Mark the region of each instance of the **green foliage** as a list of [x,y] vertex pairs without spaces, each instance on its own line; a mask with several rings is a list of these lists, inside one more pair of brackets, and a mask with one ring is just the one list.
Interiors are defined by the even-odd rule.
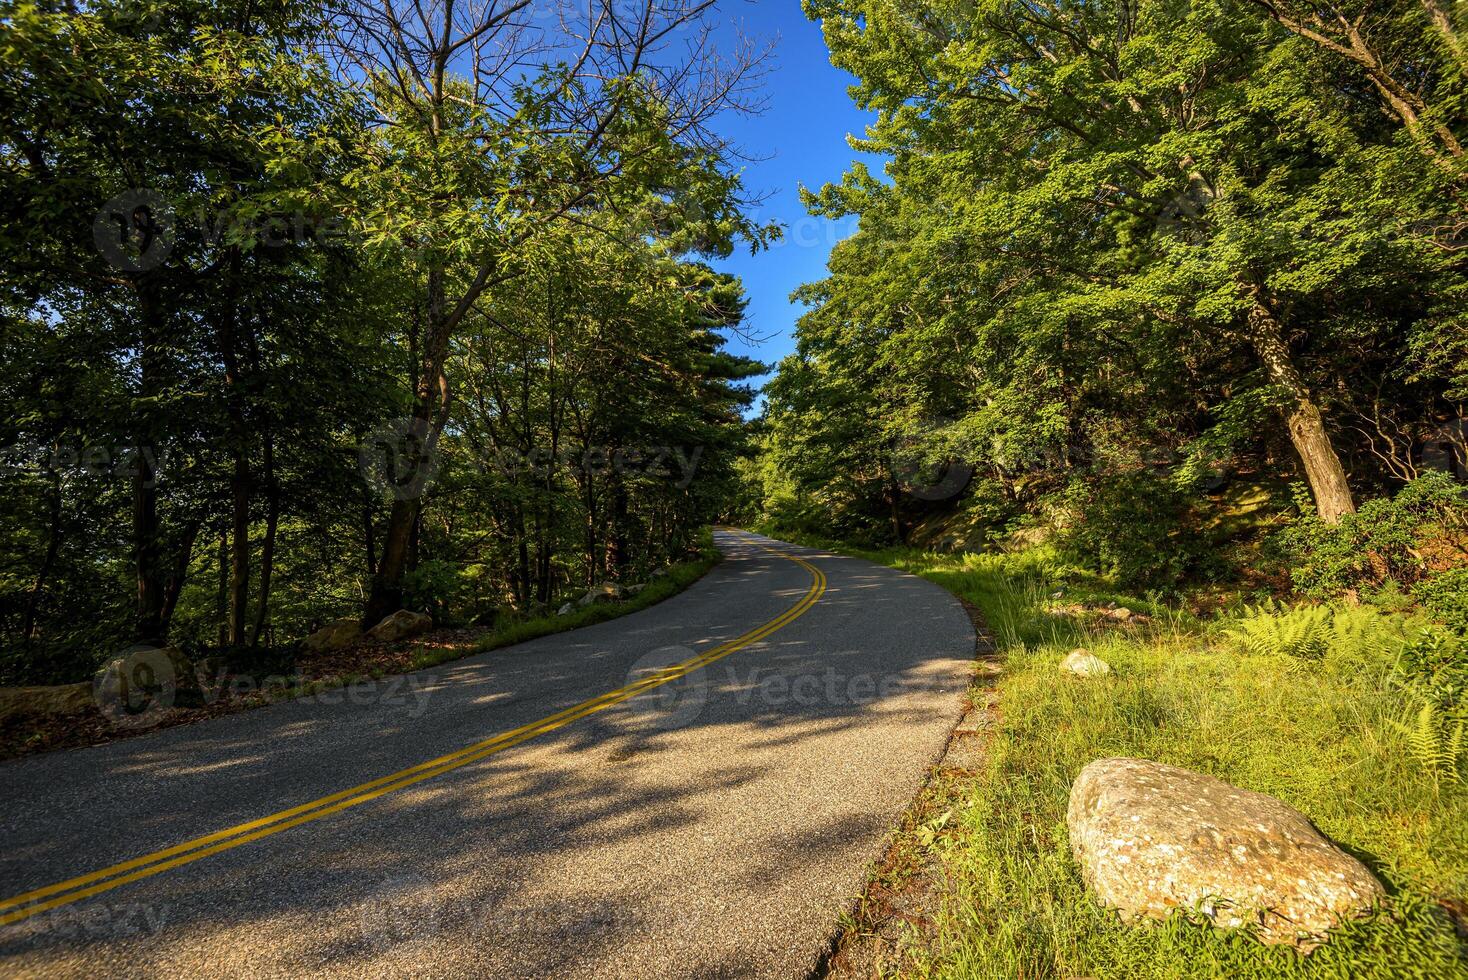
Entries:
[[1460,633],[1468,634],[1468,567],[1452,569],[1421,581],[1411,590],[1413,595],[1431,615]]
[[1295,585],[1304,595],[1325,599],[1350,591],[1373,595],[1389,585],[1404,586],[1437,617],[1461,630],[1468,621],[1468,600],[1464,599],[1468,578],[1461,564],[1468,559],[1468,487],[1442,471],[1429,471],[1403,487],[1394,497],[1374,499],[1333,525],[1307,512],[1278,536]]
[[1296,670],[1329,661],[1334,670],[1364,670],[1379,673],[1382,665],[1392,662],[1407,642],[1402,619],[1383,615],[1373,608],[1308,604],[1291,608],[1270,602],[1246,607],[1241,615],[1222,630],[1243,653],[1259,657],[1275,656],[1288,659]]
[[[1290,6],[1160,2],[1071,6],[896,4],[875,0],[809,0],[836,65],[857,77],[852,99],[876,117],[855,147],[884,157],[882,175],[855,163],[841,181],[804,195],[812,214],[858,218],[858,231],[832,250],[825,278],[801,288],[797,347],[769,387],[767,500],[788,515],[790,496],[830,515],[822,529],[806,513],[791,526],[866,540],[903,540],[935,507],[903,489],[892,461],[915,444],[925,458],[958,458],[1034,525],[1048,501],[1070,504],[1061,544],[1074,561],[1130,581],[1168,588],[1192,578],[1255,577],[1249,552],[1229,570],[1219,550],[1190,540],[1190,529],[1210,520],[1207,497],[1236,477],[1268,485],[1299,474],[1301,454],[1322,463],[1307,474],[1329,517],[1350,506],[1322,473],[1338,461],[1357,500],[1378,494],[1416,470],[1427,442],[1459,421],[1464,271],[1440,237],[1461,223],[1462,179],[1447,137],[1463,128],[1462,73],[1452,47],[1428,43],[1423,9],[1404,0],[1375,13],[1351,41],[1383,57],[1374,81],[1311,33],[1288,29]],[[1368,94],[1389,91],[1394,78],[1435,106],[1430,124]],[[1355,15],[1302,11],[1298,23],[1355,23]]]
[[1444,713],[1430,699],[1419,697],[1417,711],[1406,719],[1392,723],[1404,737],[1412,757],[1420,767],[1431,775],[1435,786],[1442,780],[1457,782],[1462,778],[1459,761],[1468,745],[1465,741],[1465,721],[1463,717],[1453,717]]
[[1075,482],[1058,497],[1056,547],[1062,558],[1077,565],[1114,576],[1123,587],[1137,589],[1176,588],[1190,573],[1196,572],[1204,554],[1202,541],[1187,520],[1188,506],[1186,498],[1164,475],[1143,471]]
[[[443,624],[490,623],[503,609],[524,613],[601,580],[638,578],[698,551],[701,529],[722,513],[747,450],[742,417],[759,364],[723,349],[745,310],[742,284],[705,264],[743,241],[757,248],[775,233],[748,218],[737,168],[709,127],[728,99],[690,94],[712,71],[701,49],[676,68],[678,46],[632,58],[616,17],[588,15],[595,40],[582,63],[562,64],[551,17],[506,30],[497,7],[463,11],[439,35],[376,42],[381,32],[347,29],[370,6],[184,0],[0,3],[0,259],[0,393],[10,408],[0,426],[0,683],[77,680],[135,638],[183,642],[191,648],[280,649],[330,618],[362,613],[365,598],[429,609]],[[704,6],[649,3],[646,37],[669,38],[700,20]],[[395,494],[367,473],[378,454],[430,475],[419,491]],[[494,41],[497,59],[460,57]],[[492,78],[486,60],[517,69]],[[319,56],[326,37],[340,62]]]

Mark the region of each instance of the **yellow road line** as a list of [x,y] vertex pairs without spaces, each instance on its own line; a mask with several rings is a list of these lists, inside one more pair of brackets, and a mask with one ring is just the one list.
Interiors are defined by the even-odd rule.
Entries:
[[630,684],[582,702],[528,724],[417,765],[286,810],[0,901],[0,909],[10,909],[0,916],[0,925],[11,924],[53,909],[362,804],[470,764],[670,682],[763,639],[804,614],[824,593],[827,579],[820,569],[800,557],[760,544],[766,550],[807,568],[813,577],[810,588],[790,610],[736,638]]

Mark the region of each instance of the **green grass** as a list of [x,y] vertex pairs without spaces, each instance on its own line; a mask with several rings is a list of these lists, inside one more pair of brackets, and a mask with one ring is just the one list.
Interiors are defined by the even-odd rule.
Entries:
[[[1042,554],[946,555],[890,550],[853,553],[927,577],[982,608],[1007,665],[1000,685],[1000,723],[992,739],[986,771],[956,792],[954,821],[931,845],[948,881],[933,936],[910,944],[906,972],[916,976],[1022,978],[1343,977],[1468,977],[1468,949],[1437,902],[1468,896],[1468,786],[1425,767],[1401,724],[1415,704],[1393,667],[1416,624],[1368,610],[1336,610],[1337,627],[1302,660],[1240,633],[1239,616],[1204,621],[1052,566]],[[1088,762],[1107,756],[1141,757],[1179,765],[1281,798],[1309,816],[1325,834],[1369,865],[1388,886],[1389,903],[1369,919],[1344,925],[1310,957],[1177,918],[1164,925],[1130,929],[1089,897],[1070,854],[1064,817],[1071,781]],[[1151,614],[1151,623],[1128,627],[1052,614],[1051,607],[1065,603],[1097,604],[1108,599]],[[1111,664],[1112,675],[1088,682],[1059,673],[1057,661],[1073,647],[1086,646]]]

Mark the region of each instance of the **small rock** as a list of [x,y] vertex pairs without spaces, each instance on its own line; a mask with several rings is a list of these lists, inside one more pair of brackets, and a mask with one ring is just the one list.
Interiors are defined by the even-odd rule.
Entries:
[[557,614],[559,616],[567,615],[574,611],[574,604],[570,602],[567,602],[558,609]]
[[362,637],[360,623],[355,618],[344,618],[330,622],[314,632],[303,641],[303,649],[308,652],[316,653],[336,651],[350,646]]
[[1050,594],[1050,598],[1053,600],[1061,599],[1065,594],[1065,590],[1063,589],[1058,589]]
[[1146,760],[1115,758],[1094,761],[1079,774],[1071,789],[1067,818],[1072,851],[1086,882],[1103,904],[1118,909],[1125,920],[1161,919],[1178,909],[1196,910],[1223,928],[1254,925],[1265,943],[1293,943],[1308,951],[1323,941],[1326,931],[1344,918],[1365,912],[1385,894],[1381,884],[1366,867],[1322,836],[1304,815],[1271,796],[1235,787],[1213,777]]
[[1132,611],[1128,608],[1123,606],[1111,610],[1109,614],[1111,618],[1122,621],[1126,621],[1131,619],[1133,615]]
[[1105,661],[1083,648],[1079,648],[1074,650],[1060,662],[1060,669],[1082,677],[1088,677],[1104,675],[1110,673],[1110,667]]
[[407,610],[400,610],[389,615],[367,632],[366,639],[378,643],[390,643],[420,634],[432,628],[433,622],[429,614]]

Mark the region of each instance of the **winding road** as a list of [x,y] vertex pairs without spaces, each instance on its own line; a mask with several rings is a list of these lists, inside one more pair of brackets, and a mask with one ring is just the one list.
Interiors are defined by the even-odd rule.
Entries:
[[931,583],[866,562],[739,532],[719,531],[725,561],[683,593],[639,613],[383,681],[99,746],[0,763],[0,974],[29,977],[805,977],[813,969],[894,823],[941,752],[959,714],[974,655],[973,627],[957,600]]

